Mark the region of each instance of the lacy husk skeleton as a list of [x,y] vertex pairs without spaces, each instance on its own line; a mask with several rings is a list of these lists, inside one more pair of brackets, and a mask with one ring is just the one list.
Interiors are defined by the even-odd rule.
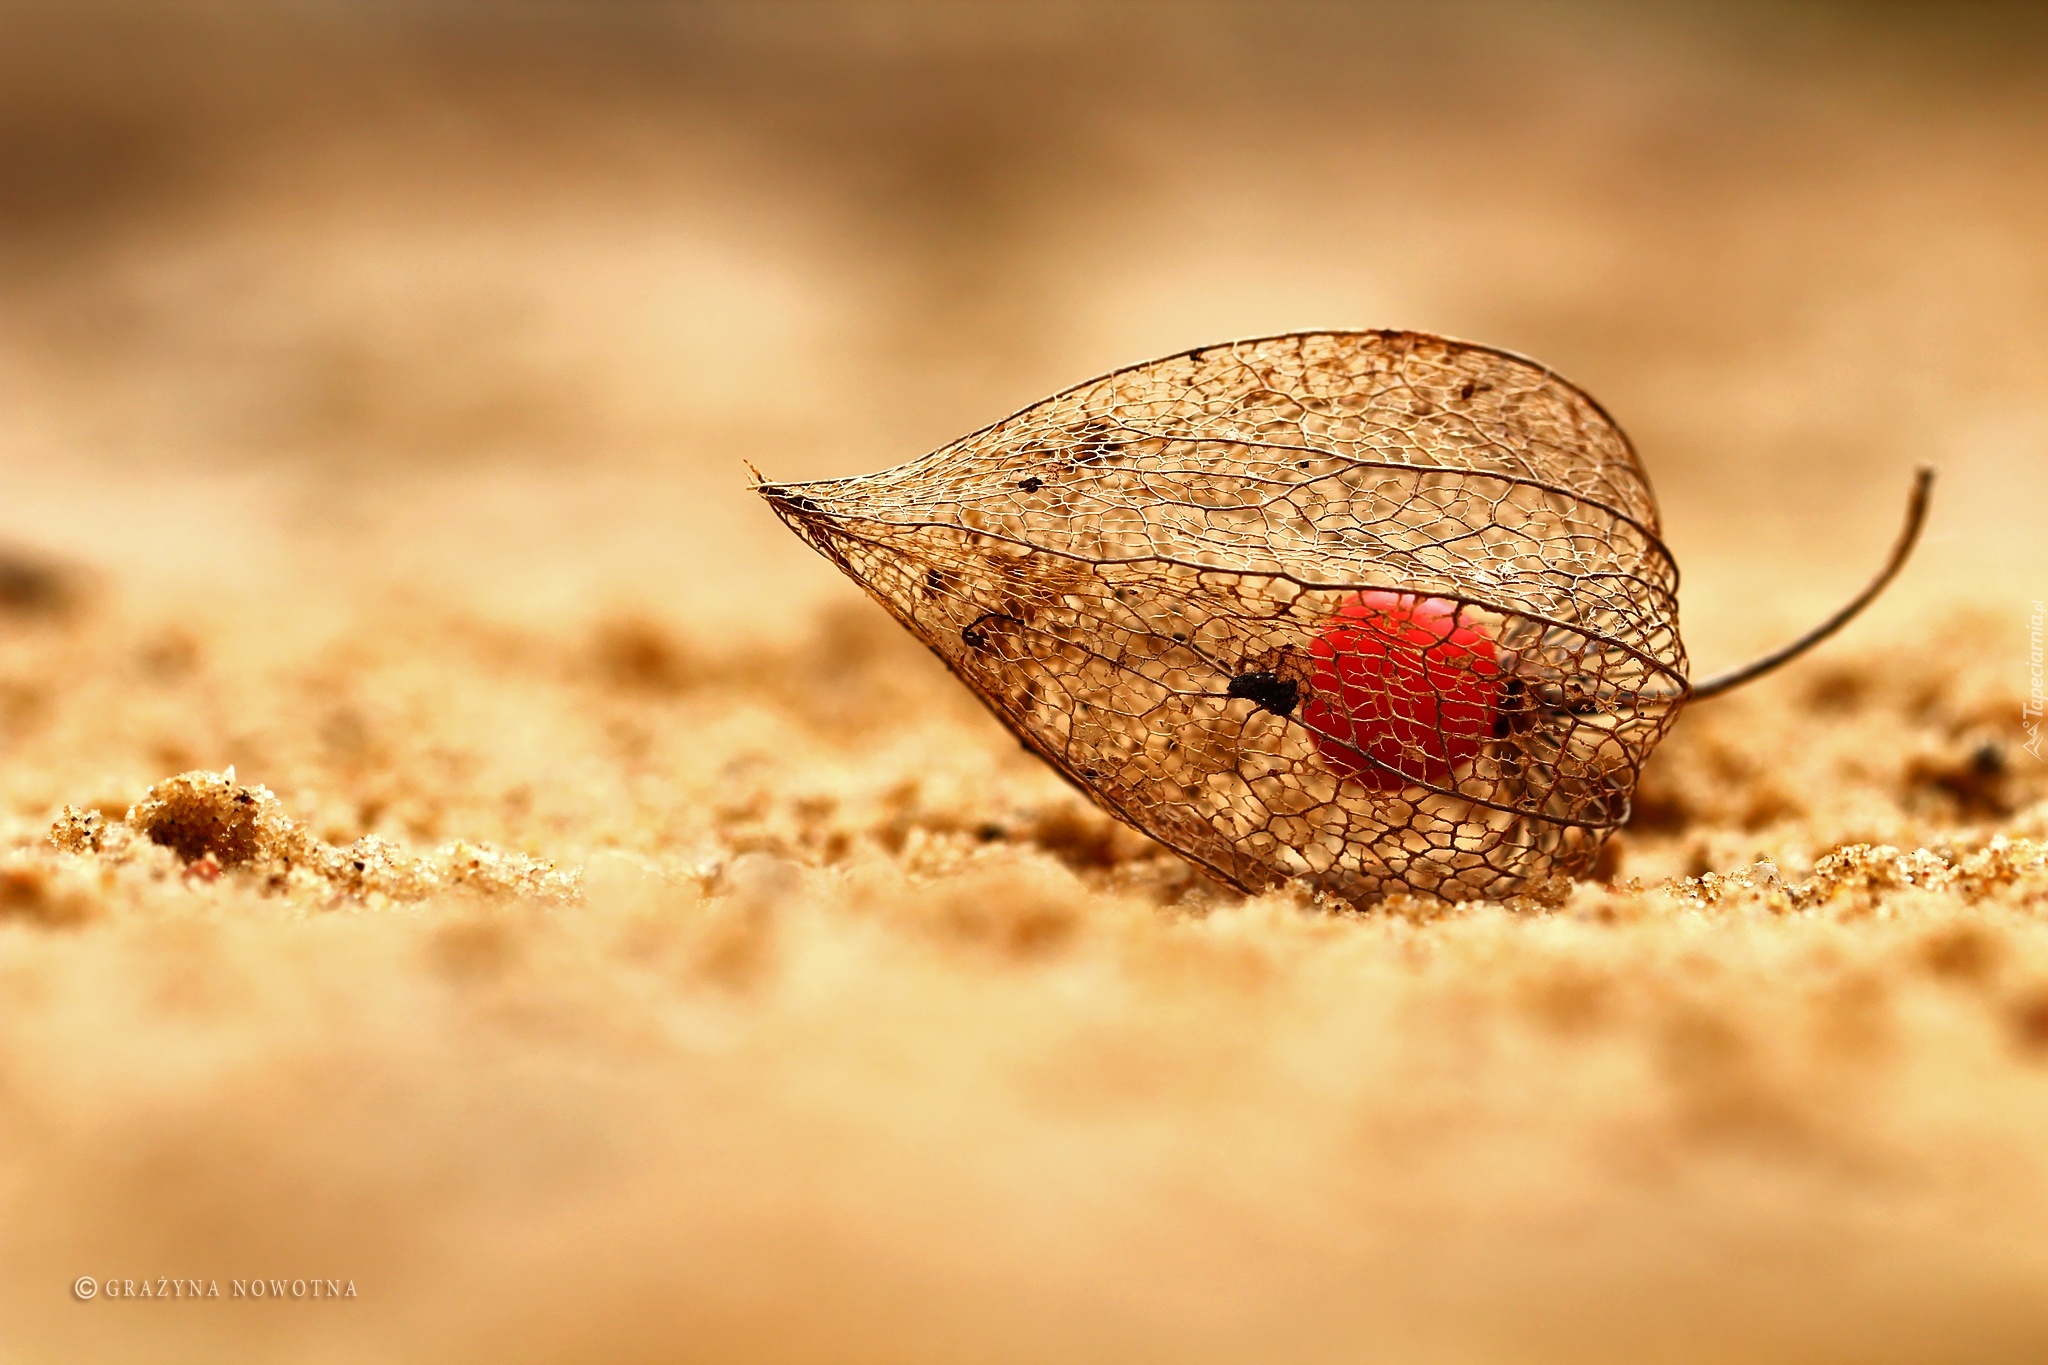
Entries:
[[1897,572],[1925,510],[1926,473],[1894,560],[1862,596],[1802,641],[1726,678],[1691,687],[1677,624],[1677,574],[1644,471],[1625,434],[1593,399],[1533,361],[1481,346],[1405,331],[1294,334],[1204,347],[1085,382],[896,469],[856,478],[758,486],[776,513],[925,642],[1020,739],[1108,811],[1246,891],[1297,879],[1358,905],[1402,889],[1452,899],[1520,894],[1588,870],[1607,836],[1626,821],[1641,766],[1685,702],[1779,664],[1845,622]]

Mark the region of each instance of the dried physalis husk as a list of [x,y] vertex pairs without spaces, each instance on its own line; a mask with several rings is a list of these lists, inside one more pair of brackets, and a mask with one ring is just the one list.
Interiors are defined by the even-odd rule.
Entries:
[[1400,889],[1453,899],[1520,894],[1588,870],[1607,835],[1625,822],[1641,766],[1689,694],[1675,595],[1677,575],[1644,472],[1627,438],[1594,400],[1534,362],[1492,349],[1413,332],[1301,333],[1213,346],[1126,369],[1070,389],[900,468],[864,477],[759,487],[778,514],[920,637],[1024,742],[1109,812],[1246,891],[1298,879],[1359,905]]

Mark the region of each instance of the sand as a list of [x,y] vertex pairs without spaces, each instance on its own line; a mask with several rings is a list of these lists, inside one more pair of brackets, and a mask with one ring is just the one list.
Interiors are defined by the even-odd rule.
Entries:
[[[2048,1357],[2048,770],[2027,744],[2048,499],[2048,100],[2038,20],[1996,9],[1941,26],[1897,13],[1603,7],[704,10],[399,6],[368,10],[10,8],[0,25],[0,1008],[0,1358],[13,1360],[1398,1361],[2031,1361]],[[1292,890],[1246,899],[1103,816],[1026,753],[922,650],[758,505],[742,461],[787,479],[891,465],[1093,372],[1207,340],[1320,324],[1419,326],[1535,353],[1601,397],[1643,448],[1683,568],[1685,638],[1702,674],[1777,643],[1854,591],[1888,546],[1915,462],[1943,469],[1926,544],[1894,594],[1812,658],[1680,719],[1599,879],[1548,903],[1332,907]]]

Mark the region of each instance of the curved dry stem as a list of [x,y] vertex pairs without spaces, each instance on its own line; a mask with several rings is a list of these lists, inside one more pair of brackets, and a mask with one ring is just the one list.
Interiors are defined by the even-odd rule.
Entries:
[[1856,596],[1835,613],[1797,639],[1763,657],[1693,685],[1688,699],[1696,701],[1725,693],[1770,672],[1827,639],[1860,614],[1885,589],[1909,559],[1923,527],[1935,474],[1932,466],[1918,468],[1903,527],[1888,560],[1879,574]]

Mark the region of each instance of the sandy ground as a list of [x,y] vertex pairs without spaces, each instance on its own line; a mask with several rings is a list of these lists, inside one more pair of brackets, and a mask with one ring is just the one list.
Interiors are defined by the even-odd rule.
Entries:
[[[0,1360],[1411,1361],[2032,1361],[2048,1354],[2048,767],[2024,747],[2030,621],[2048,590],[2048,72],[2039,20],[2022,12],[1589,6],[688,9],[641,6],[12,6],[0,18]],[[1687,714],[1654,760],[1612,872],[1554,907],[1402,904],[1344,917],[1285,893],[1246,901],[1092,811],[748,494],[742,461],[794,478],[888,466],[1088,374],[1192,344],[1300,326],[1388,324],[1468,336],[1541,356],[1603,399],[1645,452],[1686,577],[1686,642],[1703,673],[1781,640],[1855,588],[1888,544],[1916,460],[1943,468],[1927,544],[1896,592],[1839,641],[1770,681]],[[235,1281],[298,1279],[307,1298],[236,1298]],[[153,1291],[78,1301],[81,1275]]]

